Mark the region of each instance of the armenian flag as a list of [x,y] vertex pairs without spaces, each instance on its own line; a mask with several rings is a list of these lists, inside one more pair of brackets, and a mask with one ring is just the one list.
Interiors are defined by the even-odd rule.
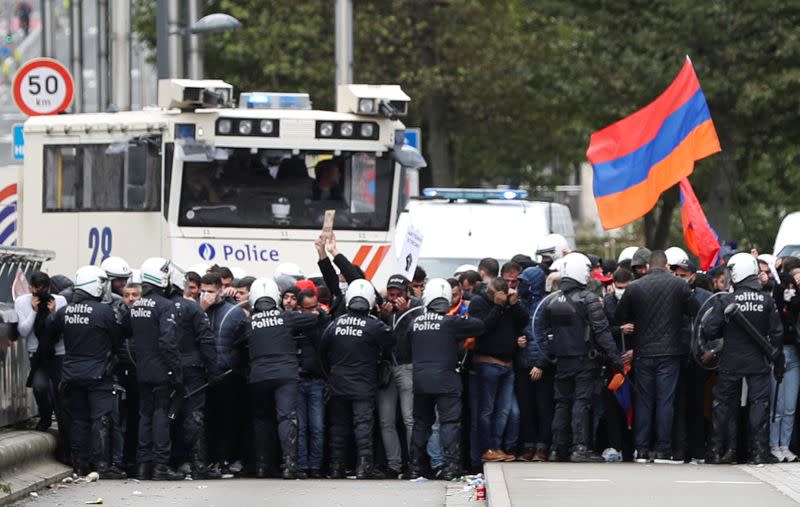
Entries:
[[594,194],[603,227],[607,230],[623,226],[643,216],[654,207],[662,193],[693,172],[694,162],[721,151],[719,142],[706,100],[689,57],[673,82],[656,100],[629,116],[593,134],[586,155],[594,169]]
[[681,214],[684,238],[687,248],[699,258],[701,270],[707,271],[716,265],[719,260],[720,245],[718,236],[707,220],[704,212],[688,179],[684,178],[680,182]]

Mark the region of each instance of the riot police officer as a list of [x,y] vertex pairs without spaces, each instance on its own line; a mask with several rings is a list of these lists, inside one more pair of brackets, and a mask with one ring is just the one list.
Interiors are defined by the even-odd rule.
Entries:
[[283,479],[297,479],[297,449],[298,427],[297,411],[298,389],[298,357],[294,334],[301,329],[313,327],[317,322],[318,316],[279,309],[280,291],[276,282],[272,278],[261,277],[252,282],[249,295],[249,302],[253,310],[247,335],[247,342],[250,368],[248,382],[251,388],[254,419],[254,439],[256,459],[256,476],[262,478],[268,476],[267,451],[269,436],[268,423],[272,410],[277,414],[278,432],[283,458]]
[[450,310],[452,289],[449,283],[440,277],[426,283],[423,295],[423,303],[426,308],[425,313],[415,318],[409,329],[413,368],[414,416],[411,451],[410,475],[412,479],[423,476],[423,462],[432,427],[438,410],[440,428],[439,432],[444,448],[445,465],[442,475],[442,480],[451,480],[460,475],[461,461],[461,445],[460,430],[462,381],[457,371],[458,349],[459,343],[471,336],[480,335],[484,330],[483,322],[479,319],[444,315]]
[[[540,346],[556,359],[555,390],[556,406],[552,425],[553,431],[553,447],[550,457],[550,461],[562,461],[566,459],[570,432],[572,435],[572,446],[569,460],[573,462],[603,462],[603,458],[589,450],[590,434],[590,409],[594,388],[598,381],[600,372],[597,358],[605,356],[619,373],[623,368],[619,353],[611,335],[601,299],[585,288],[593,268],[590,259],[584,254],[573,252],[563,258],[563,272],[560,281],[561,294],[553,297],[544,308],[544,320],[545,334],[553,337],[549,340],[540,340]],[[541,379],[545,366],[543,357],[530,373],[534,381]]]
[[[737,253],[727,263],[734,289],[732,293],[719,297],[708,316],[703,321],[702,330],[707,341],[723,337],[723,345],[719,355],[719,380],[713,390],[712,417],[712,429],[705,463],[714,464],[735,461],[736,449],[736,435],[728,435],[728,442],[724,442],[726,421],[737,416],[736,407],[739,402],[739,388],[742,378],[746,379],[749,404],[749,431],[751,446],[749,461],[753,464],[778,462],[771,453],[768,444],[769,433],[770,365],[764,349],[770,346],[778,353],[782,345],[782,324],[774,301],[771,296],[763,291],[758,278],[759,268],[757,259],[748,253]],[[775,378],[782,377],[783,359],[781,351],[775,357]]]
[[329,372],[331,395],[329,407],[331,425],[330,430],[330,449],[331,455],[329,471],[330,478],[344,478],[346,450],[345,446],[352,428],[355,437],[358,457],[356,475],[359,479],[382,478],[374,468],[373,439],[373,428],[375,404],[378,383],[377,366],[381,351],[386,350],[394,344],[394,338],[389,327],[368,314],[375,304],[376,296],[374,287],[367,280],[359,279],[350,284],[345,295],[346,313],[337,318],[326,330],[321,341],[321,356],[323,364]]
[[113,409],[112,382],[110,372],[112,359],[121,341],[122,331],[110,307],[100,302],[109,283],[103,270],[95,266],[84,266],[77,271],[73,297],[71,303],[50,315],[44,323],[43,336],[54,342],[63,334],[65,350],[62,369],[62,379],[66,396],[67,409],[71,420],[71,444],[75,470],[80,475],[85,475],[91,466],[95,466],[102,479],[121,479],[127,477],[124,472],[111,464],[111,413]]
[[215,337],[208,317],[197,302],[184,298],[185,284],[185,273],[173,264],[170,270],[170,291],[169,298],[175,306],[177,341],[180,357],[184,392],[193,394],[179,403],[173,399],[173,405],[180,405],[174,416],[178,426],[184,450],[190,452],[192,479],[217,479],[221,477],[218,469],[208,467],[208,449],[205,428],[205,391],[200,389],[205,383],[213,383],[220,375],[217,360]]
[[175,305],[164,296],[170,280],[170,263],[166,259],[155,257],[145,260],[141,267],[143,284],[141,299],[134,303],[128,319],[130,331],[134,342],[136,366],[138,376],[140,399],[140,413],[138,459],[138,475],[140,479],[167,480],[182,480],[184,475],[170,468],[171,445],[168,413],[172,396],[183,393],[181,363],[175,317]]

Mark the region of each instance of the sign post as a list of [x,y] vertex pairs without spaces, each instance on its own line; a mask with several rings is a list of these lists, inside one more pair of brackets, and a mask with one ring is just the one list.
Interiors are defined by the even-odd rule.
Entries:
[[56,60],[48,58],[35,58],[25,63],[15,75],[13,86],[13,96],[16,104],[22,112],[30,116],[57,114],[67,110],[71,105],[74,94],[74,84],[72,76],[66,68]]

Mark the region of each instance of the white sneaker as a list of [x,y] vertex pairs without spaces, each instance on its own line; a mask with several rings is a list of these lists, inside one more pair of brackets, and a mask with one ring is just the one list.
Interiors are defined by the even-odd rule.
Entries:
[[788,446],[783,446],[779,449],[782,451],[786,461],[790,463],[795,462],[798,460],[798,456],[789,450]]
[[771,450],[771,454],[776,457],[779,463],[785,462],[787,460],[787,456],[784,452],[782,447],[773,447]]

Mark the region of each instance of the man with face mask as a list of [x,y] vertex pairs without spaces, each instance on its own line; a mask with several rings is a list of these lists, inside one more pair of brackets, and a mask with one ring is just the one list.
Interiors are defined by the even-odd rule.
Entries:
[[234,370],[230,374],[207,390],[208,419],[207,424],[210,446],[211,460],[220,464],[223,476],[238,474],[241,470],[241,458],[245,451],[243,441],[244,436],[247,432],[246,411],[248,404],[244,374],[245,358],[242,348],[247,330],[247,318],[243,309],[224,300],[221,295],[222,280],[219,274],[211,273],[201,277],[201,294],[199,304],[208,316],[215,336],[217,355],[217,366],[219,371]]
[[[794,428],[795,414],[800,386],[800,354],[798,354],[798,317],[800,313],[800,297],[797,293],[798,282],[800,282],[800,267],[796,267],[800,262],[797,258],[784,259],[783,271],[781,278],[781,283],[776,290],[775,299],[784,327],[784,340],[783,351],[785,358],[785,372],[783,381],[778,388],[777,399],[772,400],[775,404],[774,418],[770,426],[770,446],[772,454],[781,462],[793,462],[798,460],[797,456],[788,448]],[[776,381],[772,379],[771,393],[775,393]]]

